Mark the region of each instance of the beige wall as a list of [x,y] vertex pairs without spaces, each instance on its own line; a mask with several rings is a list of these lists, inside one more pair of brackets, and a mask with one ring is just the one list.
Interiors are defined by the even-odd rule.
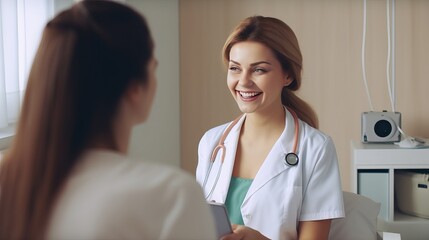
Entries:
[[179,47],[178,0],[159,1],[155,0],[126,0],[124,1],[134,7],[144,15],[151,30],[155,43],[155,56],[159,63],[157,67],[157,90],[155,98],[149,118],[146,122],[134,128],[132,134],[129,150],[129,155],[146,161],[150,161],[172,165],[178,167],[180,166],[180,117],[179,94]]
[[[299,94],[315,108],[320,120],[320,129],[333,137],[338,153],[343,186],[344,190],[350,190],[350,170],[351,166],[350,151],[350,141],[360,139],[360,118],[361,112],[370,110],[362,79],[361,66],[361,53],[363,2],[359,0],[287,0],[271,0],[267,1],[253,0],[179,0],[180,36],[180,56],[181,164],[183,168],[193,173],[196,166],[198,140],[207,129],[230,120],[238,114],[238,110],[226,86],[226,73],[221,62],[221,49],[228,34],[241,19],[254,14],[277,17],[289,24],[296,32],[304,58],[303,84]],[[402,128],[410,135],[429,138],[429,76],[429,26],[429,1],[421,0],[396,0],[396,110],[402,113]],[[368,0],[366,58],[367,74],[374,110],[391,110],[387,89],[386,72],[387,44],[386,17],[386,0]]]

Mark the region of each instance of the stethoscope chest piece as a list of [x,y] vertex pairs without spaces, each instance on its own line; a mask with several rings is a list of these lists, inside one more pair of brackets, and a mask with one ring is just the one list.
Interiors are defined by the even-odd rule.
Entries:
[[291,166],[293,166],[297,165],[299,161],[299,157],[293,152],[286,154],[285,159],[286,163]]

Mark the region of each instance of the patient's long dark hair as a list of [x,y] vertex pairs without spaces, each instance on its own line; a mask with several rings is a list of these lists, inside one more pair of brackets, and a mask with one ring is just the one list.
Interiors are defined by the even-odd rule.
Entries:
[[90,144],[92,140],[100,138],[107,139],[110,149],[118,149],[112,129],[112,122],[116,114],[119,101],[128,87],[135,82],[147,83],[147,66],[153,55],[153,41],[144,17],[129,7],[112,1],[82,1],[60,13],[46,25],[29,77],[25,96],[14,142],[0,165],[0,239],[12,240],[17,239],[44,239],[47,230],[53,206],[71,170],[77,163],[78,157]]

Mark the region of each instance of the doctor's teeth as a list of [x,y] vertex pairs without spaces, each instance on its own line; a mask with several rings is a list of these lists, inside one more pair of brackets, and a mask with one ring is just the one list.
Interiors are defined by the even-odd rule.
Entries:
[[258,95],[258,93],[254,92],[240,92],[240,94],[244,97],[252,97]]

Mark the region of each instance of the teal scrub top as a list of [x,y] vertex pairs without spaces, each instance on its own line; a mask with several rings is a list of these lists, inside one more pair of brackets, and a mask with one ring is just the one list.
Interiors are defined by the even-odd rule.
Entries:
[[226,206],[231,223],[234,224],[244,225],[244,224],[241,212],[241,206],[253,180],[254,179],[249,179],[236,177],[232,177],[231,180],[226,200],[225,204]]

